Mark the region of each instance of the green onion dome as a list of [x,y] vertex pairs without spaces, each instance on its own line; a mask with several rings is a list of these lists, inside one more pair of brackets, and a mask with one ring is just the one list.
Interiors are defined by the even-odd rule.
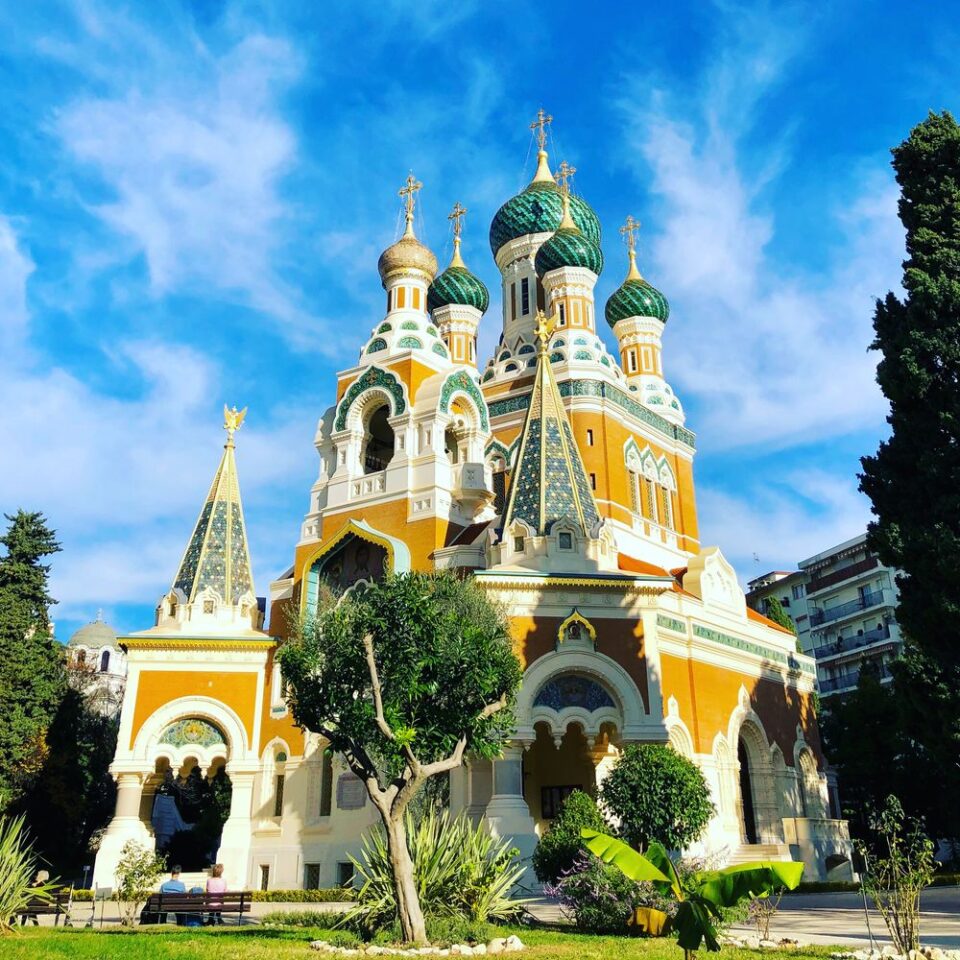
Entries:
[[565,266],[586,268],[599,276],[603,268],[603,255],[599,245],[587,238],[578,228],[560,228],[538,250],[535,261],[536,274],[541,278],[550,271]]
[[631,317],[652,317],[666,323],[670,311],[669,304],[664,294],[647,282],[640,274],[636,267],[634,253],[630,250],[630,270],[624,282],[607,301],[605,308],[605,318],[611,329],[618,321]]
[[[543,151],[537,173],[534,179],[524,191],[507,201],[497,212],[490,226],[489,239],[491,250],[495,257],[501,247],[512,239],[531,234],[557,231],[563,216],[563,203],[560,189],[550,173],[546,161],[546,155]],[[573,221],[587,239],[599,246],[601,238],[601,229],[598,217],[588,203],[579,197],[570,196],[570,210]]]
[[489,304],[489,292],[484,283],[468,270],[459,253],[460,240],[457,236],[454,243],[454,255],[448,268],[436,278],[428,289],[427,302],[428,309],[432,311],[440,307],[452,304],[468,305],[485,314]]

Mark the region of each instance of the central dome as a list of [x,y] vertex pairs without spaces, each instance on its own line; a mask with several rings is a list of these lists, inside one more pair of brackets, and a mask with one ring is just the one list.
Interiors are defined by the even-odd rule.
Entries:
[[[494,257],[503,245],[516,238],[530,234],[555,232],[561,223],[563,213],[560,189],[555,182],[534,180],[524,191],[507,201],[497,212],[490,226],[489,241]],[[573,220],[585,238],[599,245],[601,237],[601,229],[599,219],[589,204],[579,197],[571,195],[570,200],[570,212]]]
[[384,285],[389,276],[399,271],[415,270],[425,275],[428,281],[432,281],[437,272],[438,266],[437,260],[433,252],[416,238],[410,230],[402,238],[384,250],[378,261],[378,270]]

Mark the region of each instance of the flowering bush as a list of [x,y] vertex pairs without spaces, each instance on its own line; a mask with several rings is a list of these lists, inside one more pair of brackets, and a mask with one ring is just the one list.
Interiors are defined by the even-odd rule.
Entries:
[[558,900],[565,913],[572,918],[579,930],[592,933],[624,933],[635,907],[652,907],[667,912],[672,904],[656,892],[651,884],[629,880],[618,868],[604,864],[591,854],[582,854],[575,861],[572,867],[564,872],[556,883],[545,885],[545,892]]

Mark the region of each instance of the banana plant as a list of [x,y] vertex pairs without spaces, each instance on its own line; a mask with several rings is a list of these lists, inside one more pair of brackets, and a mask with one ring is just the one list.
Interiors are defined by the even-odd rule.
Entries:
[[687,958],[704,944],[708,951],[720,951],[716,925],[723,908],[732,908],[746,898],[765,896],[778,888],[795,889],[799,883],[803,872],[803,864],[793,862],[759,861],[729,867],[719,870],[701,871],[681,879],[675,865],[661,843],[651,843],[643,855],[618,839],[585,828],[580,832],[588,849],[605,862],[617,866],[629,879],[649,881],[663,896],[672,896],[679,905],[671,923],[678,936],[678,944],[684,951]]

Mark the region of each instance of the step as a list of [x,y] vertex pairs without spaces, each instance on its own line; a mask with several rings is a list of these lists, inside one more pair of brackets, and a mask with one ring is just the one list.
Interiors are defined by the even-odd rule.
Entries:
[[787,862],[792,860],[790,853],[789,846],[785,844],[768,843],[764,844],[742,844],[732,852],[728,862],[729,865],[736,865],[763,860]]

